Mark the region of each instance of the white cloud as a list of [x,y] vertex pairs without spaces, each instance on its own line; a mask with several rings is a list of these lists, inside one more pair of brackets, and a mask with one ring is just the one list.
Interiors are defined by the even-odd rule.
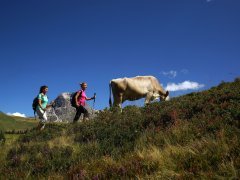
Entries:
[[184,82],[176,84],[177,83],[168,83],[165,89],[169,91],[176,91],[191,90],[196,90],[204,87],[205,86],[204,84],[200,84],[196,82],[186,81],[184,81]]
[[164,74],[162,75],[169,77],[167,78],[171,78],[171,79],[176,77],[177,75],[177,71],[172,70],[168,72],[164,72],[164,71],[160,74]]
[[18,112],[14,112],[16,113],[6,113],[9,115],[13,116],[26,117],[26,115]]

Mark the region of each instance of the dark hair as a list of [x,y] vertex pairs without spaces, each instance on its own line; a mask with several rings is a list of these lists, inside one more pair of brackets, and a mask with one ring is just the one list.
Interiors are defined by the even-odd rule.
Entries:
[[81,88],[84,84],[88,84],[86,82],[82,82],[81,84],[80,82]]
[[48,86],[44,85],[40,87],[40,89],[39,93],[42,93],[45,88],[48,88]]

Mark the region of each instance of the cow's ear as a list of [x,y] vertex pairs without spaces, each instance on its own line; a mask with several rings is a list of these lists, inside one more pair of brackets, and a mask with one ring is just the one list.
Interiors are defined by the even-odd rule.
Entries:
[[169,91],[166,91],[165,97],[167,97],[169,95]]

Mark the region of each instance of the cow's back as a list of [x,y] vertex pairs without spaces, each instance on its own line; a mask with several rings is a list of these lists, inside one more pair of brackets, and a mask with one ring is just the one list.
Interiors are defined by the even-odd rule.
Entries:
[[153,76],[135,76],[137,77],[130,78],[126,78],[127,86],[126,84],[126,89],[124,93],[124,100],[134,100],[142,98],[146,96],[146,94],[153,90],[154,87],[152,82],[155,80]]
[[127,86],[126,79],[127,78],[117,78],[119,79],[115,79],[111,80],[110,85],[111,83],[112,90],[114,94],[116,94],[124,92],[126,89],[126,84]]

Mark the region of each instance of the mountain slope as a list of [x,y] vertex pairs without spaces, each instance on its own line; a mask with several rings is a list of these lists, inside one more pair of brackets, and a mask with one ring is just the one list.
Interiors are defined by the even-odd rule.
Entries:
[[0,113],[0,131],[18,130],[24,130],[34,128],[32,127],[36,126],[37,122],[36,120],[28,118],[24,118],[20,117],[9,116],[1,112]]
[[154,103],[142,108],[131,106],[124,108],[122,113],[113,109],[112,111],[106,109],[98,114],[94,120],[73,125],[71,124],[48,124],[45,130],[41,132],[36,131],[32,131],[24,135],[21,135],[17,142],[6,154],[6,161],[2,162],[3,166],[0,169],[2,173],[2,178],[10,177],[13,178],[32,178],[36,177],[41,178],[100,179],[192,179],[196,178],[201,179],[239,179],[240,173],[240,81],[236,80],[235,82],[227,83],[222,83],[218,86],[206,91],[195,93],[175,98],[168,102]]

